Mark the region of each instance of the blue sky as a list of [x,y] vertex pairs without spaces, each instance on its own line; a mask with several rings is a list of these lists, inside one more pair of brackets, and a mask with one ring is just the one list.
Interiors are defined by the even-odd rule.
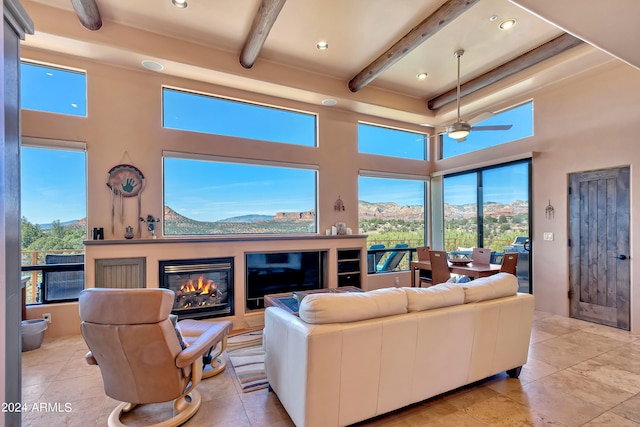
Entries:
[[[272,215],[279,211],[305,211],[315,208],[316,171],[177,159],[165,159],[164,199],[166,204],[183,215],[202,221],[212,221],[248,214]],[[280,110],[170,90],[164,90],[164,122],[167,127],[304,145],[312,147],[315,143],[316,127],[314,115]],[[58,220],[63,222],[86,217],[85,153],[40,149],[24,149],[22,162],[22,213],[30,222],[43,224]],[[84,74],[23,63],[22,69],[22,108],[83,116],[87,115],[86,78]],[[359,125],[361,149],[371,153],[421,159],[424,152],[421,133],[401,132],[380,127]],[[359,199],[371,202],[392,201],[402,205],[423,204],[424,184],[415,181],[372,178],[359,178]],[[507,203],[515,199],[526,200],[526,189],[511,188],[516,176],[504,176],[498,173],[496,177],[488,176],[484,182],[489,200]],[[463,204],[470,202],[475,194],[475,185],[467,183],[447,187],[447,203]],[[481,124],[512,123],[515,128],[501,136],[527,132],[526,123],[522,125],[516,110],[492,118]],[[473,132],[467,141],[457,145],[469,149],[497,132]],[[531,106],[524,108],[526,114],[531,114]]]
[[200,221],[214,221],[232,217],[252,214],[265,215],[272,215],[280,211],[289,212],[315,210],[316,171],[307,169],[291,169],[254,165],[164,158],[164,180],[165,204],[181,214]]
[[21,168],[21,213],[33,224],[48,224],[55,220],[63,222],[80,219],[86,217],[86,183],[85,156],[84,152],[23,147],[22,151]]
[[[528,167],[526,163],[518,164],[485,170],[482,177],[483,183],[483,194],[484,202],[493,202],[509,204],[516,200],[528,201]],[[445,203],[457,205],[461,205],[471,203],[476,203],[477,197],[477,174],[474,172],[445,178],[444,187]]]

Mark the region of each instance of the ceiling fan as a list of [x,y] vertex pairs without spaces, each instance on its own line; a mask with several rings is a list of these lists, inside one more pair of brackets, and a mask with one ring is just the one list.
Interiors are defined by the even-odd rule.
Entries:
[[456,97],[457,121],[451,124],[446,127],[446,133],[450,138],[454,139],[458,142],[463,142],[472,130],[477,131],[486,131],[507,130],[511,129],[512,125],[498,125],[476,126],[472,126],[467,122],[462,120],[460,114],[460,57],[464,54],[464,50],[461,49],[454,52],[454,55],[457,59],[457,93]]

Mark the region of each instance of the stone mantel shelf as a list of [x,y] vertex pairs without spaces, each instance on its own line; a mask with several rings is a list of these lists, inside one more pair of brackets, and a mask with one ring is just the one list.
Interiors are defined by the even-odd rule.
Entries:
[[86,240],[82,243],[86,246],[122,245],[139,244],[162,244],[185,243],[205,243],[236,242],[273,241],[300,240],[313,240],[336,239],[357,239],[366,238],[368,235],[358,235],[354,234],[352,235],[252,235],[250,236],[246,235],[238,236],[179,238],[160,238],[154,239],[150,238],[142,239],[121,239],[99,240]]

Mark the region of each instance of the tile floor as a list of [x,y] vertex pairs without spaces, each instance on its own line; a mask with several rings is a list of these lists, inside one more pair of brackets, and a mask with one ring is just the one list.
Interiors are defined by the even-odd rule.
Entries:
[[[365,426],[530,426],[640,426],[640,337],[616,329],[536,311],[528,362],[518,380],[499,374],[474,385],[460,389],[361,424]],[[84,362],[86,347],[80,335],[44,341],[40,349],[23,353],[23,403],[61,403],[58,411],[29,412],[23,415],[23,426],[105,426],[108,414],[118,403],[104,395],[99,369]],[[203,426],[294,426],[274,394],[264,390],[248,393],[241,393],[231,365],[222,375],[203,381],[199,386],[204,400],[197,414],[184,425],[188,427]],[[147,410],[139,413],[132,423],[138,425],[167,416],[170,406],[154,405]]]

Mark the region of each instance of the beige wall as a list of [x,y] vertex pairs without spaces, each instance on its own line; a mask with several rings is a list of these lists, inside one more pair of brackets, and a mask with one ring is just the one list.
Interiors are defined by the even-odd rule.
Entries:
[[[640,334],[640,318],[633,312],[640,302],[640,282],[634,268],[633,249],[637,244],[632,225],[638,218],[638,189],[634,184],[634,166],[640,159],[634,130],[640,97],[640,72],[624,64],[614,64],[530,93],[534,102],[535,128],[533,137],[473,154],[436,162],[431,166],[426,162],[384,158],[357,153],[357,120],[363,120],[419,130],[423,128],[382,120],[332,108],[299,103],[192,81],[179,79],[152,72],[128,70],[25,49],[22,57],[88,70],[89,118],[83,119],[26,111],[23,115],[23,132],[25,136],[82,141],[87,143],[88,177],[88,227],[103,226],[110,240],[110,193],[105,185],[107,170],[120,162],[127,151],[132,163],[142,170],[148,180],[142,199],[142,212],[160,216],[162,211],[162,150],[183,151],[244,158],[255,158],[314,164],[319,166],[319,229],[323,230],[337,221],[345,221],[350,228],[357,229],[357,178],[359,169],[420,175],[517,157],[533,151],[533,279],[537,308],[568,316],[567,176],[573,172],[631,164],[631,268],[632,330]],[[314,148],[262,143],[246,140],[161,129],[160,88],[162,84],[314,112],[319,116],[319,148]],[[334,212],[333,205],[339,194],[348,209],[342,213]],[[546,220],[544,210],[549,200],[555,208],[555,218]],[[133,203],[126,210],[126,222],[135,222],[135,209]],[[373,288],[384,286],[386,279],[370,278],[369,285]],[[542,241],[542,232],[554,231],[555,241]],[[401,275],[401,284],[408,283],[408,275]],[[120,226],[114,236],[119,239],[123,232]],[[512,99],[514,104],[527,99]],[[390,287],[395,277],[388,277]]]

